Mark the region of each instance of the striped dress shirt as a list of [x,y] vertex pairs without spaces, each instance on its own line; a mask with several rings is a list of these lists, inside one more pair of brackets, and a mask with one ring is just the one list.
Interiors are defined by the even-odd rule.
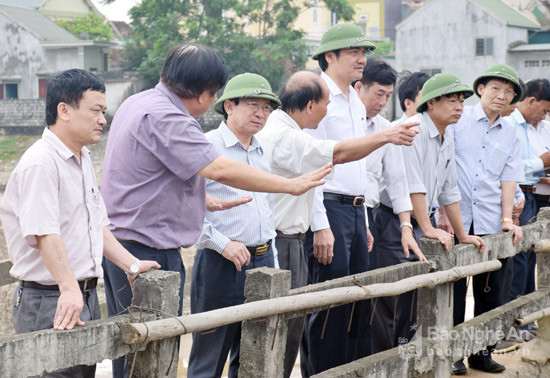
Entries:
[[[237,241],[249,246],[262,245],[275,237],[273,199],[272,194],[267,193],[251,192],[235,188],[207,179],[206,185],[207,193],[216,198],[233,200],[248,195],[253,197],[252,201],[225,211],[207,212],[205,219],[202,233],[196,245],[198,249],[208,248],[221,253],[229,241]],[[270,172],[270,166],[261,146],[254,136],[247,151],[224,122],[222,122],[218,129],[211,131],[206,134],[207,139],[215,146],[219,153],[227,158],[246,164],[266,172]],[[276,252],[274,252],[276,262]]]

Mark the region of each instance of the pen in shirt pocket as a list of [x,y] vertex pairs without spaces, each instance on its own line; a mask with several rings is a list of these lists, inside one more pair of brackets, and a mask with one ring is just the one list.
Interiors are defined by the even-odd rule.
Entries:
[[450,162],[450,158],[449,160],[448,158],[446,164],[445,169],[447,169]]

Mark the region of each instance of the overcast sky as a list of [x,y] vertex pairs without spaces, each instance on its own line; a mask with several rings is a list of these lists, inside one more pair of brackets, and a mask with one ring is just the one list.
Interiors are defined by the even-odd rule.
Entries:
[[112,4],[108,5],[103,5],[102,0],[92,0],[92,3],[108,18],[113,21],[125,21],[129,23],[130,19],[128,15],[128,10],[132,7],[138,4],[141,0],[115,0]]

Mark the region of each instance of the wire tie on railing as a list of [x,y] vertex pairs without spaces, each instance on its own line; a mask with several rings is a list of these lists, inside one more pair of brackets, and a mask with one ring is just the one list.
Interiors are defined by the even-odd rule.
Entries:
[[278,328],[279,320],[281,314],[277,314],[276,323],[273,337],[272,341],[271,350],[273,350]]
[[351,310],[349,319],[348,324],[347,332],[349,333],[351,329],[351,327],[354,311],[356,303],[357,302],[353,302]]
[[320,339],[323,340],[324,336],[325,329],[327,324],[328,318],[330,311],[330,305],[329,305],[326,311],[326,314],[324,322],[322,329],[322,331]]
[[489,293],[491,290],[491,288],[489,284],[490,274],[492,272],[488,272],[487,275],[486,282],[484,290],[484,293]]
[[393,321],[392,330],[396,331],[395,330],[396,324],[396,320],[397,304],[398,296],[394,296],[394,304],[393,317]]
[[370,295],[370,293],[368,289],[357,280],[355,276],[353,276],[352,281],[353,284],[361,288],[362,288],[365,293],[365,294]]
[[305,309],[302,321],[300,336],[300,345],[302,342],[305,326],[307,312],[307,309]]
[[378,301],[378,297],[376,298],[374,298],[374,302],[371,314],[369,325],[372,325],[375,311],[377,302]]

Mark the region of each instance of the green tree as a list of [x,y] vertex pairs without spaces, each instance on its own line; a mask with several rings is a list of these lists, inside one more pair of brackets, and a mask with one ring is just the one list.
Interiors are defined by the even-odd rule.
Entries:
[[90,37],[90,39],[97,41],[110,41],[112,37],[112,30],[110,26],[105,23],[104,19],[93,13],[88,13],[87,15],[68,20],[56,20],[56,23],[67,30],[72,34],[79,37],[81,33],[87,33]]
[[388,40],[386,41],[380,41],[372,42],[376,45],[376,49],[375,49],[372,54],[375,55],[387,55],[391,54],[395,52],[395,44],[392,40]]
[[[302,68],[307,58],[303,31],[291,27],[301,12],[313,4],[294,0],[203,0],[199,1],[183,0],[143,0],[140,4],[130,10],[131,24],[133,28],[132,40],[125,47],[129,68],[139,70],[153,83],[157,81],[166,55],[172,46],[183,43],[201,43],[217,49],[223,55],[232,76],[244,72],[252,72],[261,74],[269,80],[274,90],[278,89],[289,68]],[[338,13],[341,20],[350,20],[354,14],[354,10],[347,0],[328,0],[324,3],[332,10]],[[248,29],[252,25],[257,25],[258,33],[253,34]],[[116,0],[106,0],[111,3]]]

